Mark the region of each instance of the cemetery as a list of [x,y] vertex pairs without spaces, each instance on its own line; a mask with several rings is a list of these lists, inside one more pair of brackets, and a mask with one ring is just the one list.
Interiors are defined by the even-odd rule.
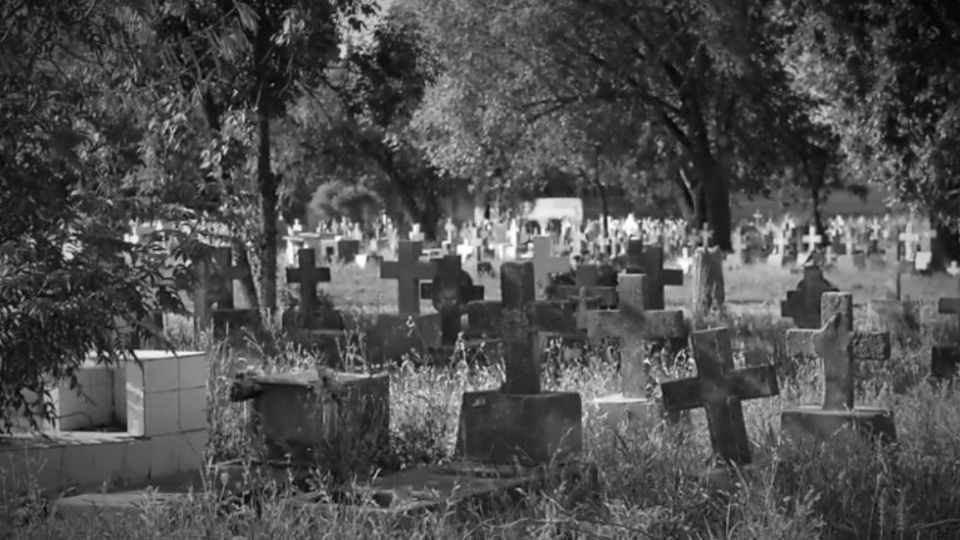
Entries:
[[960,538],[960,187],[951,152],[957,141],[948,65],[960,18],[937,0],[919,8],[865,0],[832,10],[815,2],[732,3],[506,2],[348,0],[323,6],[294,2],[188,2],[179,3],[29,3],[1,8],[0,201],[0,538],[814,538],[843,539]]

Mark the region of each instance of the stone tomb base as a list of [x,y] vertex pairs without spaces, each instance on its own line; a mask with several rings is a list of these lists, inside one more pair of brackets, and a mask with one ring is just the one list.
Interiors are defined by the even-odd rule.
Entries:
[[887,443],[897,440],[893,412],[885,409],[871,408],[857,408],[853,410],[824,410],[818,406],[803,406],[781,413],[781,430],[784,437],[799,440],[807,438],[825,442],[842,429],[853,428],[863,436],[872,437],[876,436]]
[[515,459],[524,465],[538,465],[567,462],[582,451],[582,406],[580,394],[573,392],[549,392],[525,395],[519,394],[506,394],[499,391],[464,392],[461,409],[456,451],[457,455],[465,460],[487,463],[513,463]]

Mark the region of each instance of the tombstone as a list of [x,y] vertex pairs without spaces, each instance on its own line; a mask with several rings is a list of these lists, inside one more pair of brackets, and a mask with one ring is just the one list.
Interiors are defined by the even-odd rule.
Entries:
[[616,338],[619,342],[622,386],[620,393],[600,398],[593,402],[602,412],[613,418],[649,419],[655,403],[650,395],[647,368],[643,357],[645,340],[675,339],[687,337],[682,310],[666,311],[645,310],[643,298],[646,276],[642,274],[625,274],[620,277],[617,289],[619,300],[619,310],[586,310],[586,306],[581,306],[581,310],[586,312],[585,329],[590,340]]
[[482,300],[484,295],[484,287],[475,285],[469,275],[462,269],[460,256],[455,255],[448,255],[435,262],[435,272],[432,281],[420,284],[420,296],[431,299],[434,307],[441,316],[441,342],[443,346],[448,347],[454,345],[461,331],[461,318],[469,302]]
[[741,401],[778,395],[779,388],[774,365],[766,365],[735,369],[729,330],[723,327],[693,332],[690,341],[698,374],[696,378],[667,381],[661,384],[664,408],[668,411],[680,411],[701,407],[705,409],[713,452],[725,464],[746,465],[751,462],[750,445],[745,426]]
[[545,291],[550,282],[550,274],[564,273],[570,270],[571,266],[569,259],[565,257],[553,257],[553,239],[549,236],[538,236],[533,239],[533,257],[532,261],[534,266],[537,298],[543,298],[545,295]]
[[286,272],[286,279],[288,283],[299,284],[299,303],[295,327],[302,328],[309,328],[318,326],[322,328],[334,328],[335,326],[328,325],[326,320],[321,320],[317,317],[319,305],[316,288],[319,283],[328,283],[332,279],[329,268],[316,266],[316,253],[314,249],[300,249],[297,255],[298,267],[287,267]]
[[908,263],[911,268],[915,261],[917,249],[919,245],[920,237],[916,232],[912,221],[909,221],[906,226],[904,231],[897,236],[898,240],[903,243],[903,256],[901,260]]
[[665,306],[664,291],[665,286],[681,286],[683,282],[683,272],[677,269],[663,269],[664,258],[662,247],[652,244],[645,245],[639,240],[629,240],[627,250],[626,274],[643,274],[647,276],[646,285],[647,289],[644,293],[645,309],[650,310],[663,310]]
[[207,328],[213,323],[215,333],[220,336],[227,326],[236,329],[248,327],[256,318],[255,310],[245,309],[235,309],[234,304],[234,292],[233,281],[249,277],[249,269],[232,265],[232,256],[230,247],[216,247],[197,262],[197,286],[194,297],[194,320],[197,329]]
[[796,290],[788,291],[786,300],[781,302],[781,317],[791,317],[796,325],[801,328],[820,328],[820,321],[821,295],[826,292],[834,292],[838,289],[825,279],[821,268],[817,266],[807,266],[803,268],[804,276],[797,286]]
[[788,248],[788,243],[787,238],[782,229],[778,228],[773,230],[773,244],[774,248],[767,258],[767,265],[779,268],[783,266],[784,261],[786,257],[786,252]]
[[398,261],[385,261],[381,264],[380,279],[396,279],[398,283],[398,310],[401,315],[420,315],[419,281],[432,279],[436,272],[434,263],[420,260],[422,249],[421,243],[416,241],[399,241],[398,246]]
[[354,261],[355,261],[360,252],[361,240],[359,239],[340,239],[336,241],[336,254],[339,261],[348,263]]
[[[938,344],[933,346],[931,353],[931,376],[936,379],[948,379],[956,376],[960,368],[960,343],[952,344]],[[960,315],[960,298],[940,298],[938,302],[938,313],[946,315]],[[955,329],[953,333],[960,339],[960,329]]]
[[502,334],[506,379],[500,390],[467,392],[463,394],[456,448],[456,454],[465,459],[482,463],[537,465],[566,462],[576,457],[582,451],[582,408],[580,394],[573,392],[540,392],[540,366],[534,359],[535,333],[538,329],[570,325],[571,316],[564,311],[548,312],[546,302],[536,309],[534,267],[532,262],[504,263],[501,268],[502,314]]
[[840,428],[853,427],[859,432],[869,436],[876,436],[886,443],[896,440],[894,420],[892,411],[874,408],[854,408],[854,396],[856,363],[863,358],[889,357],[889,334],[866,334],[853,331],[853,310],[852,293],[829,292],[824,294],[822,311],[825,323],[818,331],[788,329],[787,338],[788,352],[800,350],[807,354],[812,353],[823,361],[824,390],[823,399],[821,406],[803,406],[781,413],[781,427],[784,435],[795,440],[808,437],[821,441],[831,438]]

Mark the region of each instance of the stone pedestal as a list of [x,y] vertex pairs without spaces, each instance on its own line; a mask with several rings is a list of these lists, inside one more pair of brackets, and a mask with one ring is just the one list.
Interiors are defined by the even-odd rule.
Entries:
[[796,440],[810,438],[820,441],[827,440],[836,434],[839,430],[853,428],[862,435],[870,437],[878,437],[885,442],[892,442],[896,440],[896,434],[893,411],[875,408],[858,408],[851,410],[825,410],[817,406],[801,406],[795,409],[785,411],[781,413],[781,429],[783,436]]
[[377,453],[389,446],[389,375],[369,375],[337,373],[321,378],[315,371],[252,377],[254,406],[262,439],[267,451],[267,458],[273,460],[290,460],[295,463],[332,465],[347,460],[350,470],[365,470],[373,466]]
[[505,394],[498,391],[464,392],[460,416],[456,452],[458,456],[468,460],[486,463],[513,463],[515,456],[522,465],[541,465],[551,463],[562,463],[576,457],[582,451],[582,406],[580,394],[572,392],[557,392],[533,394]]

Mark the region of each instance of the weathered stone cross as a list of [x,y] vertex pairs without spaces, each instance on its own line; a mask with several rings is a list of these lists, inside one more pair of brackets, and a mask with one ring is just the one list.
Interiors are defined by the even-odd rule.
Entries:
[[692,332],[691,343],[698,373],[696,378],[668,381],[661,384],[664,406],[667,411],[677,411],[703,407],[706,413],[713,452],[728,464],[745,465],[751,462],[750,445],[744,421],[741,401],[777,395],[779,391],[774,365],[757,366],[735,370],[729,331],[726,327]]
[[781,317],[791,317],[799,328],[819,328],[821,323],[821,298],[824,293],[838,290],[833,284],[825,280],[822,270],[819,266],[812,265],[803,267],[803,277],[795,290],[788,291],[786,299],[781,302]]
[[799,346],[821,358],[823,363],[823,399],[820,407],[803,407],[782,412],[781,423],[783,432],[790,437],[812,436],[819,440],[827,439],[843,426],[852,424],[859,430],[887,437],[889,441],[896,438],[892,412],[880,409],[854,409],[856,361],[868,357],[889,357],[889,334],[866,334],[854,332],[852,321],[852,294],[835,292],[823,294],[824,324],[821,329],[815,331],[788,329],[787,345],[788,351]]
[[445,345],[450,345],[456,342],[457,337],[461,330],[461,316],[469,302],[483,300],[484,292],[484,287],[475,285],[469,275],[462,270],[460,255],[446,255],[435,261],[435,274],[430,282],[420,283],[420,296],[431,299],[434,307],[441,316],[441,342]]
[[617,305],[617,293],[615,287],[605,286],[599,286],[600,272],[600,266],[592,264],[579,264],[575,270],[576,281],[576,285],[561,285],[556,287],[557,295],[561,298],[574,299],[584,287],[590,296],[597,297],[600,307],[613,307]]
[[913,261],[915,257],[915,253],[920,237],[914,230],[913,222],[911,221],[907,223],[904,231],[898,235],[898,240],[904,244],[903,260],[908,261]]
[[317,307],[316,287],[318,283],[331,282],[330,268],[316,266],[316,251],[311,248],[298,249],[297,256],[298,266],[294,268],[287,267],[286,272],[287,283],[299,283],[300,313],[300,325],[307,328]]
[[398,312],[402,315],[419,315],[420,311],[419,281],[432,279],[436,271],[436,263],[432,261],[421,261],[422,246],[420,241],[398,241],[397,253],[398,261],[385,261],[381,264],[380,279],[396,279],[398,283]]
[[646,276],[642,274],[622,274],[619,279],[617,290],[620,299],[618,310],[586,310],[583,304],[577,313],[585,312],[583,319],[589,339],[618,338],[620,345],[622,392],[625,397],[648,397],[647,371],[644,362],[644,341],[651,339],[682,338],[686,333],[682,311],[646,311],[643,306],[643,298]]
[[[870,361],[889,361],[891,349],[889,332],[866,332],[854,331],[852,294],[841,292],[824,292],[821,297],[821,321],[824,326],[835,316],[839,317],[842,326],[845,332],[849,333],[849,346],[850,360],[855,362]],[[818,357],[817,344],[821,338],[823,327],[815,330],[807,329],[788,329],[786,335],[786,351],[789,356],[800,355],[810,357]]]
[[663,269],[664,258],[662,246],[651,244],[645,245],[639,240],[629,240],[627,248],[627,264],[626,273],[631,274],[643,274],[647,276],[645,283],[646,289],[644,293],[644,308],[648,310],[663,310],[665,306],[664,289],[667,285],[679,286],[683,284],[683,272],[678,269]]
[[821,235],[817,234],[816,228],[814,225],[810,225],[808,229],[808,234],[800,239],[806,244],[807,248],[807,253],[813,252],[821,243],[823,239]]

